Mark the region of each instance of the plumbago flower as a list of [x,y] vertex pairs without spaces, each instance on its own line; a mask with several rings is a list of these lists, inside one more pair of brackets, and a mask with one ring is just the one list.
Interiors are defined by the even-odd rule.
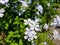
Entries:
[[53,30],[53,38],[56,39],[60,40],[60,35],[58,31],[57,30]]
[[38,15],[41,13],[37,12],[35,13]]
[[18,15],[21,16],[21,14],[26,11],[26,10],[28,7],[28,5],[33,1],[29,0],[27,3],[25,0],[19,0],[17,1],[22,3],[22,5],[21,9],[20,9],[22,13],[18,13],[20,14]]
[[32,20],[30,19],[26,20],[24,20],[24,24],[26,25],[30,23],[31,23]]
[[31,30],[40,31],[42,30],[40,30],[42,26],[39,25],[38,20],[35,20],[34,22],[33,20],[31,24],[29,24]]
[[47,42],[43,42],[44,45],[47,45]]
[[36,32],[35,31],[28,28],[26,28],[26,30],[25,34],[24,39],[28,39],[28,41],[33,41],[31,40],[37,39]]
[[58,38],[58,31],[54,30],[53,33],[53,35],[54,39]]
[[3,13],[5,12],[4,8],[1,8],[0,11],[0,17],[3,17],[4,14]]
[[24,0],[25,1],[21,0],[19,0],[17,1],[22,3],[22,8],[28,7],[28,4],[32,3],[31,2],[31,0],[30,0],[27,2]]
[[50,7],[50,3],[47,3],[47,6]]
[[26,20],[24,20],[24,24],[26,25],[30,25],[29,26],[31,30],[40,31],[41,26],[40,26],[38,22],[41,20],[39,19],[35,19],[35,21],[30,19]]
[[4,4],[8,3],[9,0],[0,0],[0,4],[6,5]]
[[50,25],[56,27],[60,27],[60,16],[57,16],[56,14],[56,18],[53,18],[53,23],[52,21]]
[[22,7],[28,7],[28,3],[27,5],[26,1],[21,1],[22,5]]
[[28,39],[28,41],[33,41],[31,40],[37,39],[36,32],[37,31],[41,31],[41,27],[38,22],[41,20],[37,18],[35,20],[27,19],[29,20],[24,20],[24,24],[29,26],[29,28],[26,28],[26,30],[25,34],[24,39]]
[[39,3],[36,7],[37,10],[42,14],[43,13],[43,9],[42,5],[39,5]]
[[49,27],[48,24],[45,24],[43,28],[46,30],[48,30]]
[[32,45],[36,45],[36,42],[32,41]]
[[17,0],[20,2],[26,2],[24,3],[29,4],[33,1],[30,0],[26,1],[27,0]]

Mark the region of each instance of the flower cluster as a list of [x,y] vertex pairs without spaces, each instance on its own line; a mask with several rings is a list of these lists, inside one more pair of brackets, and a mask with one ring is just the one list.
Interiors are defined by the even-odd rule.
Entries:
[[1,8],[0,11],[0,17],[3,17],[4,14],[3,13],[5,12],[4,8]]
[[9,0],[0,0],[0,4],[5,5],[7,3],[8,3]]
[[42,5],[37,4],[36,9],[38,10],[37,15],[40,11],[41,15],[43,13],[43,9]]
[[29,27],[31,30],[40,31],[41,26],[40,26],[38,22],[42,19],[36,18],[35,21],[30,19],[26,20],[24,20],[24,24],[27,25],[29,25]]
[[56,14],[56,18],[53,18],[53,23],[52,21],[51,26],[58,27],[60,27],[60,16],[57,16]]
[[37,39],[36,32],[35,31],[28,28],[26,28],[26,30],[25,34],[24,39],[28,39],[28,41],[33,41],[31,40]]
[[27,7],[28,5],[29,4],[33,1],[29,0],[28,2],[24,0],[19,0],[17,1],[22,3],[22,7]]
[[56,28],[60,28],[60,16],[56,15],[54,19],[53,17],[53,23],[52,21],[50,25],[53,27],[54,27],[53,34],[53,38],[56,39],[60,40],[60,35],[58,31],[59,30],[54,29]]
[[58,31],[57,30],[53,30],[53,38],[56,39],[60,40],[60,35]]
[[24,24],[29,26],[29,28],[26,28],[26,30],[25,34],[24,39],[28,39],[28,41],[31,41],[37,38],[36,33],[37,31],[41,31],[41,27],[38,22],[41,20],[37,18],[38,19],[33,20],[29,19],[28,20],[24,20]]
[[21,14],[20,12],[19,15],[20,17],[22,13],[26,11],[26,8],[28,8],[28,5],[33,1],[29,0],[28,2],[24,0],[19,0],[17,1],[22,3],[22,6],[20,10],[21,10]]
[[[3,5],[9,6],[6,4],[10,1],[8,0],[0,0],[0,4]],[[1,8],[0,11],[0,17],[2,18],[4,14],[3,13],[5,12],[4,8]]]

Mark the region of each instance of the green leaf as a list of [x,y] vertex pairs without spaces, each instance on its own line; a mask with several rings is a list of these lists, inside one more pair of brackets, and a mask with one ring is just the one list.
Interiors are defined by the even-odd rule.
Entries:
[[8,35],[6,38],[6,42],[11,42],[10,38],[14,35]]
[[10,31],[8,36],[6,38],[7,43],[11,37],[12,37],[14,33],[11,31]]
[[19,40],[19,45],[23,45],[22,39]]
[[23,18],[19,18],[19,20],[25,20]]
[[19,24],[19,21],[16,21],[12,24]]
[[42,22],[43,24],[46,23],[46,18],[44,17],[42,17]]
[[10,19],[9,22],[10,23],[13,21]]
[[10,43],[10,45],[17,45],[19,44],[12,42],[14,43]]
[[18,16],[16,16],[15,20],[18,20]]
[[5,29],[8,29],[9,24],[7,22],[5,25]]
[[13,35],[15,33],[11,31],[10,30],[9,35]]
[[18,33],[17,35],[13,35],[13,37],[19,37],[17,38],[21,37]]

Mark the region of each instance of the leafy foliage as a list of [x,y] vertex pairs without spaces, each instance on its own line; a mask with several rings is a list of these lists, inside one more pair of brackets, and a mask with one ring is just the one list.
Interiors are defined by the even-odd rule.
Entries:
[[[35,17],[35,15],[36,17],[41,18],[42,21],[41,22],[39,22],[41,25],[44,25],[45,23],[50,23],[53,16],[56,14],[58,14],[58,12],[55,10],[55,8],[60,8],[60,3],[59,3],[60,1],[56,2],[55,0],[53,3],[51,0],[32,0],[32,2],[27,9],[27,7],[26,8],[24,7],[27,10],[24,12],[23,13],[21,12],[22,10],[21,10],[22,5],[21,2],[18,2],[18,0],[9,0],[8,4],[9,3],[9,7],[7,7],[6,5],[2,5],[0,4],[0,8],[4,8],[5,9],[4,16],[2,18],[0,18],[0,26],[2,27],[0,28],[0,33],[3,31],[6,37],[4,37],[4,39],[1,39],[1,36],[0,36],[0,40],[1,41],[0,44],[3,44],[3,45],[32,45],[32,43],[27,41],[27,40],[24,40],[23,36],[24,37],[25,28],[28,27],[24,25],[24,19],[27,19],[30,18],[34,20]],[[43,45],[42,42],[47,42],[49,45],[53,45],[52,40],[47,37],[48,31],[45,31],[42,29],[43,31],[42,32],[39,32],[37,33],[38,39],[34,40],[36,42],[36,45]],[[43,9],[44,11],[43,11],[43,14],[39,14],[40,15],[36,14],[37,11],[37,9],[35,9],[35,7],[37,4],[38,3],[43,6]],[[47,6],[47,3],[50,3],[51,4],[50,7]],[[25,0],[26,2],[29,2],[29,0]],[[21,14],[21,16],[19,16],[19,13]],[[3,36],[2,37],[3,38]],[[21,13],[22,13],[22,14]]]

